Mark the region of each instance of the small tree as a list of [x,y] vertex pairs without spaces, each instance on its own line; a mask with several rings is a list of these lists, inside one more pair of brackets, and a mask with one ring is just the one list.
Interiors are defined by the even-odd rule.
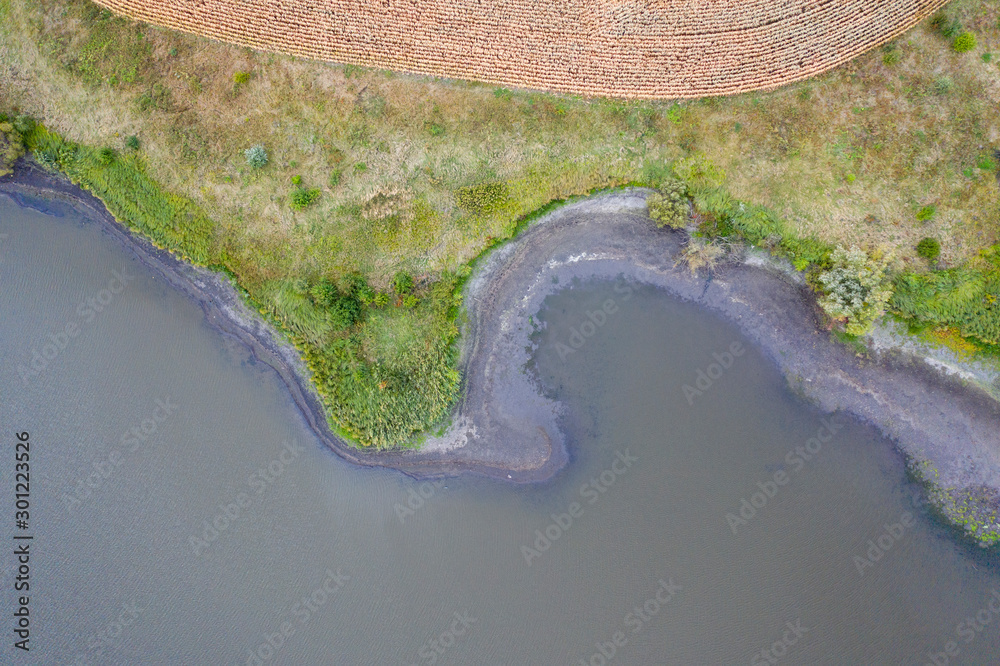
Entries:
[[936,260],[940,255],[941,250],[939,241],[934,238],[927,237],[918,242],[916,249],[917,255],[930,261]]
[[268,155],[263,145],[257,144],[244,151],[245,158],[249,166],[256,169],[259,169],[265,166],[269,160]]
[[681,181],[674,179],[668,179],[661,187],[657,193],[649,195],[646,200],[649,217],[655,221],[660,228],[665,226],[676,229],[681,229],[686,226],[689,210],[689,206],[687,186]]
[[856,247],[848,249],[838,246],[831,256],[833,268],[820,274],[818,280],[827,292],[818,301],[826,313],[835,320],[847,320],[846,332],[852,335],[863,335],[869,333],[875,322],[884,312],[893,292],[892,284],[886,275],[892,256],[880,252],[873,256]]
[[404,270],[396,273],[393,279],[393,288],[396,294],[401,295],[407,295],[414,288],[414,281],[412,276]]

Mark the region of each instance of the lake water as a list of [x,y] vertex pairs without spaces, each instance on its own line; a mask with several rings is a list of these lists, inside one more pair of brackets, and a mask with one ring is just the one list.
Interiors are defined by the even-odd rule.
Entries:
[[[608,283],[574,285],[546,301],[533,372],[566,404],[572,463],[549,484],[517,487],[472,477],[422,484],[396,472],[353,467],[326,450],[310,432],[274,373],[206,324],[201,311],[85,220],[67,209],[44,215],[0,196],[0,420],[3,443],[1,506],[12,507],[14,433],[31,433],[31,653],[19,652],[7,627],[0,662],[52,664],[460,664],[997,663],[1000,645],[1000,586],[997,556],[957,542],[928,516],[894,449],[869,427],[822,415],[790,393],[774,367],[733,328],[713,315],[655,291]],[[5,519],[0,606],[8,624],[15,605],[11,518]]]

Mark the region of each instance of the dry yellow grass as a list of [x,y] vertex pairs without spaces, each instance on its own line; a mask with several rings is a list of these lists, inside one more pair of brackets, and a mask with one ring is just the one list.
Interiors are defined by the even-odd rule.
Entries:
[[[784,214],[799,231],[831,241],[890,246],[914,264],[913,247],[922,236],[938,236],[946,264],[963,261],[985,245],[1000,241],[1000,213],[994,176],[976,168],[976,160],[1000,146],[1000,69],[979,59],[983,52],[998,51],[999,2],[964,0],[949,6],[980,39],[977,52],[957,55],[939,35],[922,25],[897,41],[903,58],[890,67],[877,49],[823,76],[773,92],[686,102],[621,102],[525,92],[299,60],[100,16],[83,0],[0,1],[0,106],[28,111],[69,137],[93,145],[120,146],[127,135],[139,135],[151,174],[168,188],[195,198],[219,225],[235,267],[248,285],[293,275],[331,275],[358,269],[382,286],[397,269],[429,274],[456,266],[479,253],[490,237],[505,237],[515,219],[553,199],[645,178],[646,168],[687,154],[702,153],[727,170],[727,187],[739,198],[767,205]],[[99,62],[83,71],[78,58],[99,35],[147,48],[133,83]],[[512,204],[490,215],[473,215],[456,204],[457,189],[485,182],[504,182],[512,194]],[[305,185],[324,189],[318,204],[301,213],[290,210],[291,176],[300,174]],[[266,145],[272,162],[258,173],[248,168],[241,152],[255,142]],[[402,190],[395,216],[364,215],[366,204]],[[160,86],[164,103],[140,109],[136,99]],[[934,204],[938,215],[926,222],[915,221],[917,209]],[[235,87],[236,72],[251,73],[250,81]],[[949,78],[953,87],[940,93],[935,82]],[[329,185],[334,171],[342,172],[339,184]]]

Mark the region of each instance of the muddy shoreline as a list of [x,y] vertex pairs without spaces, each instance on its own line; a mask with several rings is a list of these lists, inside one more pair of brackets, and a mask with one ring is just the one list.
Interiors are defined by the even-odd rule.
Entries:
[[711,309],[731,321],[778,365],[792,389],[827,412],[841,411],[878,427],[909,459],[928,462],[937,472],[934,482],[960,502],[973,503],[978,512],[996,512],[1000,502],[1000,404],[974,384],[941,370],[919,355],[885,348],[868,358],[858,358],[852,350],[829,339],[809,290],[793,276],[758,261],[735,262],[698,277],[674,263],[685,234],[653,228],[646,216],[643,190],[627,190],[571,203],[539,219],[481,261],[467,284],[465,299],[468,317],[462,328],[462,396],[445,435],[427,438],[420,450],[372,451],[356,448],[330,430],[322,406],[296,350],[245,304],[227,277],[187,264],[123,228],[95,197],[23,160],[13,176],[0,181],[0,193],[67,201],[97,223],[124,248],[200,304],[210,325],[241,342],[279,374],[310,427],[338,455],[354,464],[392,468],[421,479],[470,472],[514,482],[542,482],[554,476],[569,460],[569,447],[559,427],[562,406],[547,398],[525,367],[531,357],[531,319],[547,296],[577,279],[620,279],[656,286],[673,295]]

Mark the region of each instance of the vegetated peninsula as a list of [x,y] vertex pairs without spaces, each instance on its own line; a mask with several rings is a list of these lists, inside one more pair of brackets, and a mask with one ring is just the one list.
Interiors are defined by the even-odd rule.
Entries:
[[[0,3],[0,107],[3,111],[1,157],[8,163],[22,150],[97,195],[118,220],[164,249],[232,276],[247,302],[290,338],[307,364],[332,429],[360,446],[393,449],[414,445],[418,434],[443,424],[460,396],[459,341],[464,286],[478,257],[518,232],[557,200],[632,184],[656,188],[649,213],[664,226],[688,227],[693,235],[682,256],[702,272],[741,247],[762,247],[792,263],[815,294],[832,334],[862,354],[876,322],[896,319],[922,340],[979,363],[996,363],[1000,346],[1000,201],[997,192],[1000,80],[1000,1],[957,0],[897,39],[818,76],[771,92],[687,100],[626,101],[517,90],[315,62],[243,48],[126,20],[86,0]],[[988,540],[988,515],[967,528]],[[797,41],[825,49],[820,37],[802,34]]]

